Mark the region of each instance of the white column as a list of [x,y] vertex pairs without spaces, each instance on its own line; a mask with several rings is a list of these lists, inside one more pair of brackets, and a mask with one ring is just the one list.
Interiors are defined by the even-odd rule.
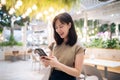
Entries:
[[87,18],[87,14],[88,13],[84,12],[84,34],[85,42],[87,42],[87,36],[88,38],[87,32],[87,28],[88,28],[87,24],[88,16]]
[[3,30],[1,37],[3,38],[3,41],[5,41],[5,35],[6,27],[4,27]]
[[25,51],[24,56],[24,60],[26,60],[26,56],[27,48],[27,34],[26,36],[27,28],[27,22],[23,25],[26,25],[22,27],[22,36],[23,48],[24,53]]
[[26,33],[27,29],[26,31],[27,25],[25,22],[25,26],[22,27],[22,41],[25,47],[26,47],[26,40],[27,38]]
[[54,37],[53,34],[54,36],[53,31],[52,25],[50,21],[48,21],[48,27],[47,25],[48,31],[48,44],[52,44],[50,43],[54,41]]
[[116,36],[118,39],[119,35],[118,23],[116,23],[115,34],[116,32]]

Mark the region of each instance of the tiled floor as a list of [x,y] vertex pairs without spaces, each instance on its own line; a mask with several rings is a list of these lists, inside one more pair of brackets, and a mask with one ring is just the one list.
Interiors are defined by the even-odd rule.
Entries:
[[[120,80],[120,73],[108,72],[108,80]],[[104,75],[104,71],[102,70],[99,71],[103,74],[101,75]]]
[[0,61],[0,80],[47,80],[49,69],[50,68],[46,68],[42,67],[42,68],[39,72],[39,68],[38,70],[33,70],[32,67],[31,61],[18,61],[14,62],[6,61]]
[[[36,70],[33,70],[31,61],[30,60],[28,61],[17,61],[13,62],[9,61],[0,61],[0,80],[48,80],[49,72],[49,71],[51,69],[47,68],[42,67],[40,71],[37,67]],[[109,77],[108,75],[109,79],[107,80],[120,80],[120,74],[114,73],[109,72]],[[101,71],[102,75],[104,72],[105,71]]]

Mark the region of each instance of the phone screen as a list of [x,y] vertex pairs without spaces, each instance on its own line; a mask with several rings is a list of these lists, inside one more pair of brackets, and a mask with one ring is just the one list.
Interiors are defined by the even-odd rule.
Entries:
[[39,55],[40,56],[47,56],[47,55],[44,51],[44,50],[40,48],[36,48],[38,49],[35,49],[35,53],[36,51]]

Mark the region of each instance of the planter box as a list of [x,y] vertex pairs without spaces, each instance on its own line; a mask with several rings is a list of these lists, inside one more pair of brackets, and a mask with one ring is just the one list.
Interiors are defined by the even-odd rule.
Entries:
[[[9,47],[11,46],[8,46],[4,47],[4,54],[5,60],[10,60],[14,59],[14,57],[18,58],[19,59],[24,59],[24,57],[26,53],[25,54],[26,49],[22,46],[17,46]],[[14,55],[14,53],[15,53],[15,54]]]
[[108,59],[113,60],[120,61],[120,50],[114,49],[110,49],[96,48],[88,48],[86,49],[86,53],[85,57],[94,58]]

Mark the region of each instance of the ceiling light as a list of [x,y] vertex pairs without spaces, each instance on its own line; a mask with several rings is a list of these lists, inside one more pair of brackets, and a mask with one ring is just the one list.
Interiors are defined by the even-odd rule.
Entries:
[[103,2],[105,2],[110,0],[97,0]]

